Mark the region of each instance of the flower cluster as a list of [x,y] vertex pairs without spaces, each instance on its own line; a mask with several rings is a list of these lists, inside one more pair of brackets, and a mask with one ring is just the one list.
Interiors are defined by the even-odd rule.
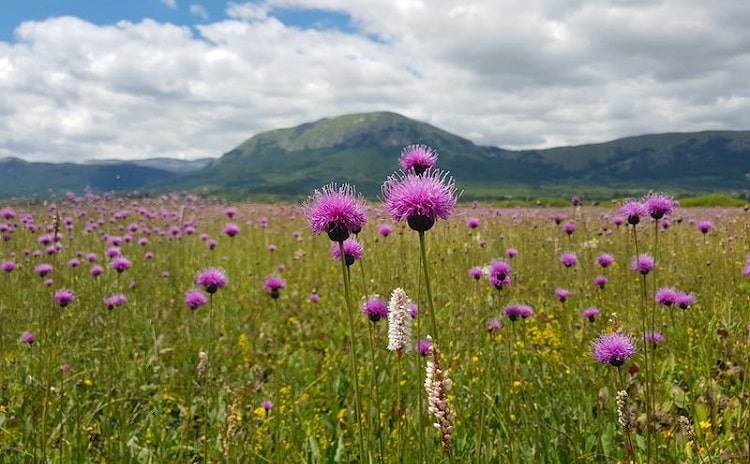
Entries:
[[393,290],[388,306],[388,320],[389,324],[388,331],[388,350],[397,352],[401,354],[410,352],[412,350],[411,333],[411,316],[409,308],[409,300],[405,291],[399,287]]
[[[437,348],[433,345],[430,349],[431,356],[426,363],[426,375],[424,385],[426,392],[429,412],[435,417],[435,421],[434,425],[441,433],[441,441],[443,449],[446,453],[450,454],[452,447],[453,424],[454,420],[453,411],[448,401],[448,393],[453,386],[447,372],[441,367],[440,356]],[[427,341],[431,341],[429,335]]]

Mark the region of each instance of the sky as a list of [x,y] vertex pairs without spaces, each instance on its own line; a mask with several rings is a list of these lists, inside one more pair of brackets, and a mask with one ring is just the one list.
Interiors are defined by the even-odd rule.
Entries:
[[431,124],[480,144],[519,149],[595,143],[645,133],[750,128],[750,5],[744,0],[345,0],[264,0],[227,2],[220,0],[1,0],[0,5],[0,157],[12,156],[31,161],[78,161],[109,158],[130,159],[164,156],[187,159],[220,156],[257,133],[349,113],[390,110]]

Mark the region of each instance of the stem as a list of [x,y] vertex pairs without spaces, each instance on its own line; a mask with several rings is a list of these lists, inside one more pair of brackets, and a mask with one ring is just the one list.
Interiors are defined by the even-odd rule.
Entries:
[[354,333],[355,329],[355,323],[353,315],[353,309],[351,301],[351,292],[349,275],[345,260],[345,254],[343,241],[339,241],[340,254],[341,258],[342,275],[344,280],[346,306],[349,329],[349,347],[351,367],[353,371],[353,378],[355,393],[355,414],[359,429],[357,434],[360,456],[359,462],[364,462],[365,458],[364,438],[364,431],[362,423],[361,410],[361,395],[359,385],[359,370]]
[[438,341],[438,334],[433,300],[430,280],[429,276],[424,235],[424,231],[418,231],[419,236],[421,260],[425,282],[425,286],[427,294],[428,307],[432,326],[432,336],[433,340],[437,345]]

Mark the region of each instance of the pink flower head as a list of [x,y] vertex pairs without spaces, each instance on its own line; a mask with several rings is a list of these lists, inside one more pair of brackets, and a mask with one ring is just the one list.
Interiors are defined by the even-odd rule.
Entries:
[[3,261],[0,267],[4,272],[9,273],[16,269],[17,266],[15,262],[11,260],[5,260],[7,261]]
[[240,230],[240,228],[237,224],[231,223],[227,224],[226,224],[223,230],[223,233],[229,237],[234,237],[239,234]]
[[661,288],[656,291],[655,298],[655,302],[660,305],[666,306],[670,306],[675,303],[677,296],[677,291],[672,288]]
[[713,230],[714,226],[712,222],[708,221],[701,221],[696,225],[696,229],[702,233],[706,235],[709,231]]
[[383,299],[377,296],[373,296],[366,300],[362,305],[361,312],[368,317],[371,322],[377,322],[382,319],[386,319],[388,315],[388,303]]
[[53,296],[54,300],[63,308],[74,302],[76,298],[75,293],[71,290],[66,289],[62,289],[55,292]]
[[453,211],[457,201],[454,179],[446,172],[438,170],[428,170],[423,175],[409,174],[398,174],[390,177],[382,187],[382,196],[385,208],[391,217],[398,222],[406,219],[410,228],[420,232],[429,231],[437,219],[447,219]]
[[560,261],[566,268],[570,268],[575,266],[578,262],[577,257],[574,253],[568,252],[564,253],[560,256]]
[[348,184],[341,185],[329,184],[314,192],[312,196],[303,204],[303,210],[308,219],[313,233],[317,235],[326,232],[332,241],[339,242],[346,240],[351,233],[358,233],[366,223],[365,206],[361,197],[357,196],[354,187]]
[[595,359],[599,362],[617,367],[622,365],[635,354],[635,346],[631,337],[626,336],[620,333],[604,334],[591,343],[592,353]]
[[121,273],[131,268],[131,262],[127,258],[122,256],[118,256],[113,259],[110,265],[116,272]]
[[273,299],[279,298],[281,289],[285,288],[286,284],[285,284],[284,280],[279,277],[274,275],[270,275],[265,278],[263,288],[268,291]]
[[[363,253],[363,244],[357,240],[350,237],[343,241],[344,256],[346,265],[350,266],[357,260],[361,260]],[[335,260],[340,261],[341,259],[341,247],[339,242],[332,242],[330,250],[331,254]]]
[[507,262],[500,260],[496,260],[490,263],[489,270],[488,279],[491,285],[493,285],[496,289],[500,290],[510,285],[511,279],[511,266]]
[[45,277],[51,273],[53,272],[53,266],[49,264],[45,263],[43,263],[36,266],[35,266],[34,270],[37,275],[41,277]]
[[488,321],[487,328],[488,332],[492,333],[501,330],[502,326],[502,324],[498,319],[494,318],[490,318]]
[[514,248],[507,248],[505,251],[505,255],[509,258],[513,258],[517,256],[518,254],[518,250]]
[[643,200],[648,213],[653,219],[658,220],[667,215],[669,215],[678,207],[679,203],[671,197],[660,193],[651,193]]
[[93,277],[97,277],[101,275],[104,271],[104,269],[102,266],[98,265],[94,264],[96,265],[92,265],[89,272]]
[[601,275],[594,277],[593,283],[597,288],[603,289],[605,288],[608,282],[608,280],[607,276]]
[[675,298],[675,305],[684,310],[688,309],[691,306],[695,304],[695,300],[694,296],[690,293],[684,292],[678,292]]
[[632,260],[631,264],[631,268],[633,271],[641,273],[643,276],[654,270],[655,265],[654,260],[650,255],[642,254]]
[[21,335],[20,341],[29,345],[30,347],[34,342],[35,340],[35,336],[33,332],[27,331]]
[[614,258],[610,255],[606,253],[601,253],[597,258],[596,260],[599,265],[604,268],[608,267],[614,262]]
[[185,304],[192,310],[196,310],[207,303],[208,299],[206,295],[200,290],[193,289],[186,292],[184,299]]
[[468,219],[467,219],[466,223],[468,228],[473,229],[475,229],[479,227],[480,223],[478,219],[473,217]]
[[224,270],[220,268],[211,267],[199,272],[196,277],[195,281],[197,285],[201,286],[207,293],[214,294],[219,289],[224,288],[227,284],[228,279]]
[[634,200],[630,199],[632,200],[627,200],[620,206],[619,211],[622,215],[626,217],[628,224],[635,226],[640,222],[640,218],[648,214],[648,211],[644,203],[638,200]]
[[416,343],[415,351],[421,355],[421,356],[425,357],[429,355],[432,349],[432,343],[430,339],[421,339]]
[[559,301],[564,303],[569,297],[571,292],[566,289],[560,288],[559,288],[554,291],[555,295],[559,300]]
[[224,209],[223,212],[228,218],[232,219],[237,212],[236,208],[232,207],[228,207]]
[[481,278],[482,274],[482,268],[479,266],[475,266],[471,268],[470,268],[468,272],[469,276],[475,279],[475,280],[479,280]]
[[576,224],[572,222],[567,222],[567,223],[563,225],[562,230],[568,235],[570,235],[574,233],[576,229]]
[[121,293],[116,293],[104,299],[104,302],[107,307],[110,311],[116,307],[121,306],[127,303],[127,298]]
[[504,312],[508,318],[512,321],[516,321],[520,318],[525,319],[533,315],[533,310],[530,306],[524,305],[511,304],[505,307]]
[[598,308],[594,307],[589,307],[591,308],[584,309],[581,314],[583,318],[584,318],[588,319],[591,323],[595,322],[596,318],[600,315],[600,311]]
[[399,163],[402,169],[407,172],[412,171],[417,175],[422,175],[425,171],[434,167],[437,161],[438,155],[436,151],[426,145],[418,144],[406,146],[402,151]]
[[392,232],[392,228],[390,225],[386,224],[381,224],[378,228],[378,232],[381,236],[385,237],[389,236]]

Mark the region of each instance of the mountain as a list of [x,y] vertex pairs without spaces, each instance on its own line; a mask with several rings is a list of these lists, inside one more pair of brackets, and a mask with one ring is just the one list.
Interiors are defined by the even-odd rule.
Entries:
[[124,162],[114,164],[94,165],[67,163],[48,163],[28,162],[15,158],[2,158],[0,162],[0,197],[30,197],[36,195],[46,197],[50,190],[60,192],[71,191],[81,194],[86,186],[97,192],[116,190],[123,191],[131,191],[176,177],[174,173],[167,171]]
[[315,188],[332,181],[354,183],[358,190],[369,196],[376,196],[384,179],[398,168],[398,158],[403,147],[415,143],[428,144],[439,152],[439,167],[450,171],[466,198],[501,198],[506,195],[568,195],[585,191],[597,196],[629,195],[653,188],[666,189],[674,193],[740,192],[748,189],[750,172],[750,131],[714,131],[636,136],[604,143],[539,150],[505,150],[497,147],[479,146],[468,140],[427,124],[390,112],[347,115],[257,134],[199,171],[175,179],[171,184],[172,188],[204,189],[240,198],[268,195],[293,197],[307,195]]
[[14,158],[0,159],[0,197],[46,195],[48,190],[81,192],[87,185],[97,192],[113,190],[138,190],[159,193],[171,190],[191,190],[238,199],[297,199],[330,182],[350,183],[368,197],[376,197],[384,180],[397,169],[401,149],[410,144],[425,144],[439,151],[439,168],[451,171],[465,199],[499,199],[509,196],[532,198],[544,196],[568,197],[574,193],[592,198],[608,198],[642,194],[652,188],[679,195],[719,192],[747,197],[750,190],[750,131],[712,131],[634,136],[604,143],[539,150],[510,150],[480,145],[431,125],[390,112],[376,112],[340,116],[257,134],[219,158],[185,161],[162,158],[126,162],[114,160],[90,161],[83,164],[28,163]]

